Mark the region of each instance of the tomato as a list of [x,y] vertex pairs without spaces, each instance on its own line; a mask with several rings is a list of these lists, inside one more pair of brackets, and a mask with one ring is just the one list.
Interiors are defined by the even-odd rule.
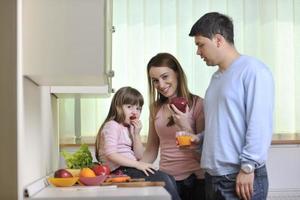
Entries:
[[110,169],[108,165],[99,164],[95,164],[95,165],[90,168],[95,172],[95,173],[97,176],[102,175],[109,175],[110,173]]

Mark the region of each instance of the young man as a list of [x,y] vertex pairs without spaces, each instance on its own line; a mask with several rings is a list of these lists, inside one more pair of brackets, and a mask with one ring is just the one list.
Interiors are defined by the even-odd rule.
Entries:
[[212,75],[211,81],[204,98],[205,125],[205,131],[201,163],[201,167],[206,171],[205,177],[206,181],[206,200],[224,199],[229,200],[237,199],[254,200],[262,200],[267,198],[268,186],[268,180],[266,166],[267,153],[271,142],[273,124],[272,120],[274,100],[274,85],[272,75],[270,71],[265,64],[252,57],[242,55],[235,49],[234,42],[234,34],[232,21],[229,17],[219,13],[214,12],[203,15],[193,26],[189,35],[194,37],[195,43],[197,47],[197,53],[204,61],[209,66],[218,66],[218,70]]

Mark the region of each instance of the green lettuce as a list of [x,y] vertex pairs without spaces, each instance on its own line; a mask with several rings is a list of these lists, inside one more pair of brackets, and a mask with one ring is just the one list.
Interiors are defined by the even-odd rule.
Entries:
[[79,169],[92,166],[93,162],[92,164],[93,159],[90,151],[87,144],[82,144],[78,150],[74,153],[73,154],[65,151],[62,151],[61,154],[64,158],[67,166],[67,168],[74,169]]

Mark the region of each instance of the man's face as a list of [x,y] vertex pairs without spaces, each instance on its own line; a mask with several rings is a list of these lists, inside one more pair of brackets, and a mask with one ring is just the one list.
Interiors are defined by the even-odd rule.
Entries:
[[204,37],[200,35],[196,35],[194,38],[195,43],[197,47],[197,55],[199,55],[204,61],[209,66],[213,66],[217,65],[217,58],[218,52],[217,43],[215,38],[211,39]]

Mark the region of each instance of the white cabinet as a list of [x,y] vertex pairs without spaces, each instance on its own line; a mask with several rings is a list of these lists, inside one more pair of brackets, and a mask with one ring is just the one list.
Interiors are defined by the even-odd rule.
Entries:
[[299,179],[300,175],[300,160],[299,156],[300,152],[300,144],[292,144],[288,145],[284,144],[282,145],[272,145],[270,149],[267,164],[269,176],[270,191],[273,191],[295,189],[300,190],[300,183]]
[[108,93],[111,86],[111,76],[111,59],[112,7],[111,0],[23,0],[22,19],[22,45],[23,75],[27,77],[40,86],[56,86],[50,90],[54,93]]

